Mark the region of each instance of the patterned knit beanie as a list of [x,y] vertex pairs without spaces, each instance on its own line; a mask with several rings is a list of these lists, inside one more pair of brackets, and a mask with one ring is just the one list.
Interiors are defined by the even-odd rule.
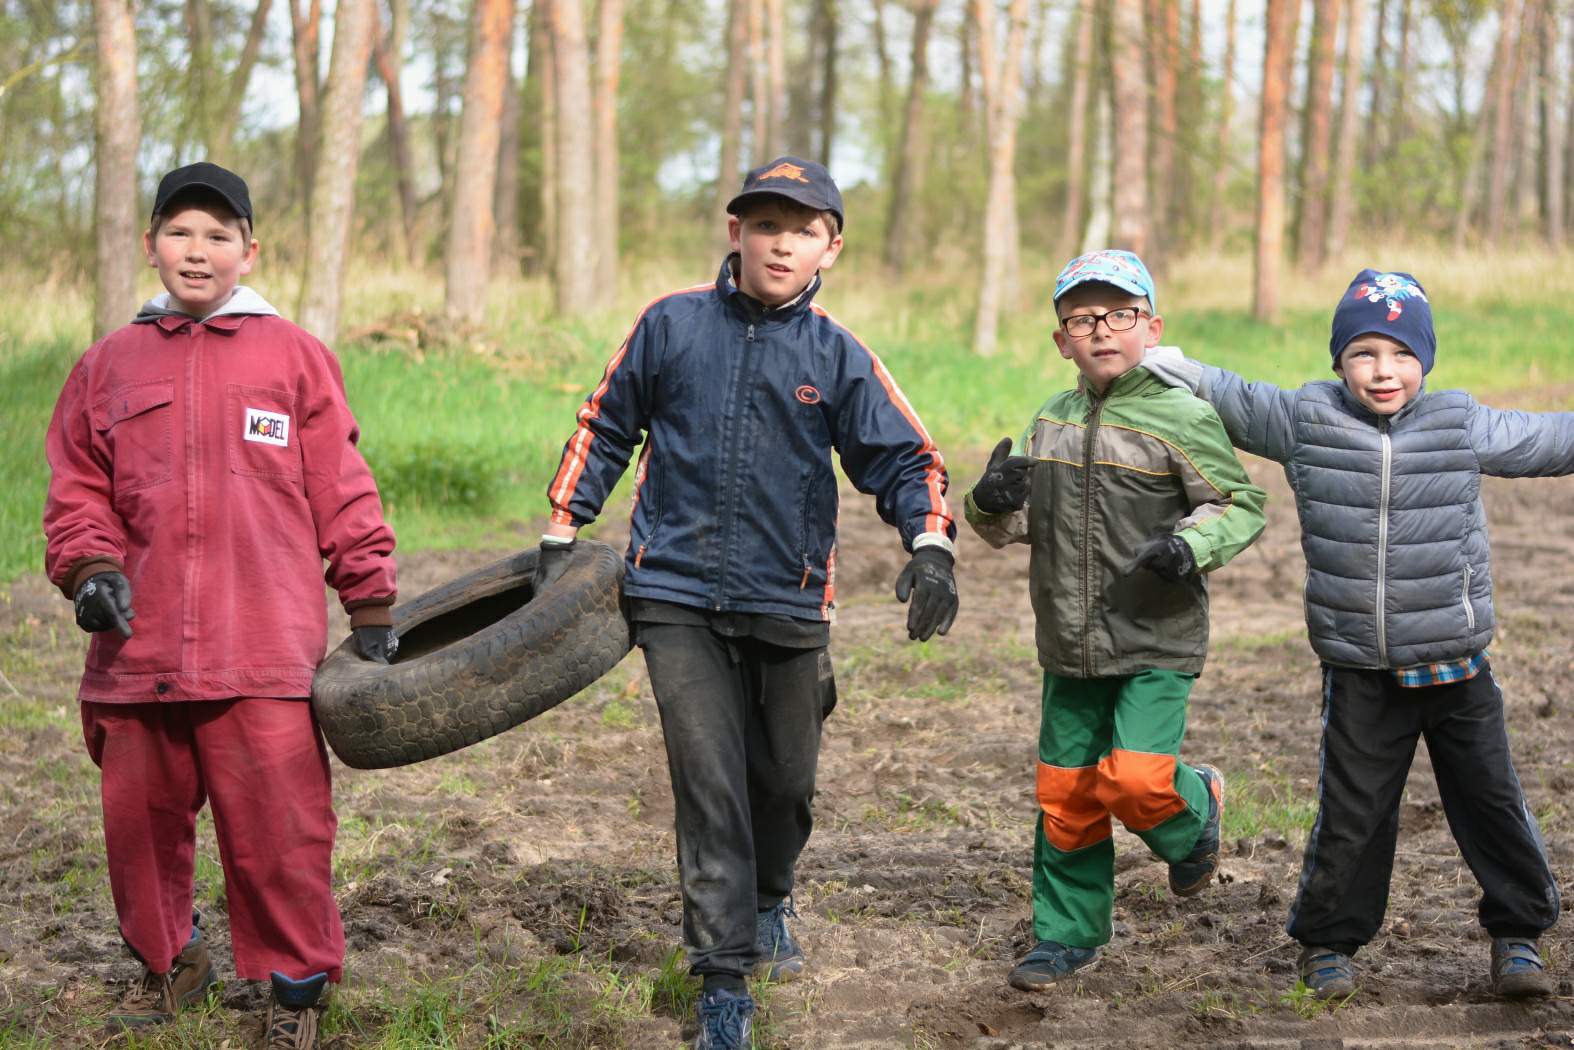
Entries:
[[1415,354],[1422,364],[1423,374],[1429,373],[1435,360],[1436,342],[1429,301],[1419,282],[1411,274],[1400,272],[1382,272],[1365,268],[1354,278],[1333,314],[1330,350],[1336,364],[1343,349],[1359,336],[1374,333],[1389,337],[1402,343]]

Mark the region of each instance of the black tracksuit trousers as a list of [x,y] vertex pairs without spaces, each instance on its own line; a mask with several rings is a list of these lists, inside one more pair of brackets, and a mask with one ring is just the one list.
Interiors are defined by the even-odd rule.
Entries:
[[676,834],[683,909],[683,932],[692,974],[745,979],[756,962],[756,912],[774,907],[792,891],[795,862],[811,834],[814,785],[822,721],[836,701],[828,649],[779,647],[754,637],[727,637],[701,625],[639,623],[638,634],[662,722],[676,811]]
[[1425,736],[1448,825],[1464,858],[1483,890],[1477,914],[1490,936],[1537,937],[1557,920],[1561,903],[1536,821],[1528,808],[1510,757],[1501,694],[1487,664],[1470,680],[1417,688],[1402,688],[1390,671],[1352,669],[1324,665],[1323,728],[1318,814],[1307,843],[1298,893],[1285,930],[1299,942],[1352,954],[1378,932],[1386,909],[1399,824],[1399,805],[1418,737]]

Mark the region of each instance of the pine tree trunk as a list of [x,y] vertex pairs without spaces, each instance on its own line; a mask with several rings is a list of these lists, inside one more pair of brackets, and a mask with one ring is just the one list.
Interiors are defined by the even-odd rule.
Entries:
[[1540,45],[1542,156],[1541,187],[1543,234],[1551,248],[1561,249],[1564,237],[1566,191],[1565,186],[1565,128],[1563,120],[1568,105],[1566,73],[1559,61],[1563,13],[1558,0],[1549,0],[1545,5]]
[[818,161],[823,165],[830,168],[836,127],[838,79],[838,40],[840,16],[837,0],[817,0],[817,6],[823,20],[822,61],[818,110],[820,118]]
[[295,148],[296,177],[308,231],[312,228],[312,190],[315,180],[317,150],[320,142],[320,90],[318,68],[320,53],[321,0],[307,0],[309,6],[303,13],[298,6],[298,0],[290,0],[292,27],[292,53],[297,92],[298,114]]
[[596,217],[599,304],[608,306],[615,299],[618,274],[620,232],[619,193],[618,93],[623,33],[623,0],[598,0],[595,115]]
[[1398,52],[1393,85],[1394,102],[1391,117],[1388,122],[1389,132],[1388,149],[1397,151],[1410,135],[1410,125],[1409,84],[1412,66],[1413,21],[1412,16],[1413,0],[1400,0]]
[[550,274],[556,274],[556,261],[559,253],[558,190],[558,156],[556,68],[552,23],[552,0],[533,0],[531,16],[534,49],[531,76],[537,77],[542,158],[540,193],[541,225],[540,268]]
[[1007,242],[1017,236],[1012,214],[1015,208],[1014,166],[1022,66],[1027,22],[1027,0],[1011,0],[1006,50],[997,62],[994,55],[995,19],[992,0],[974,0],[989,142],[989,185],[984,225],[983,263],[973,345],[976,353],[988,357],[997,349],[999,312],[1007,291],[1008,270],[1011,260],[1011,245]]
[[885,244],[884,261],[896,273],[903,272],[920,246],[914,242],[913,231],[920,225],[922,216],[920,203],[929,159],[926,120],[926,97],[928,86],[928,41],[938,0],[912,0],[913,25],[910,81],[892,185]]
[[455,193],[447,247],[445,311],[451,319],[473,324],[480,322],[485,306],[495,228],[494,202],[504,100],[508,81],[508,45],[512,35],[514,0],[475,0],[456,168]]
[[1534,223],[1538,214],[1539,195],[1538,190],[1539,168],[1538,162],[1539,132],[1537,125],[1540,79],[1536,74],[1534,66],[1543,6],[1540,0],[1528,0],[1523,11],[1520,37],[1515,66],[1514,114],[1513,119],[1515,187],[1512,195],[1516,203],[1513,219],[1517,232]]
[[770,95],[769,70],[766,53],[764,0],[747,0],[748,59],[751,103],[750,167],[762,164],[772,156],[767,151],[770,120]]
[[1329,214],[1325,239],[1325,259],[1336,259],[1343,253],[1355,208],[1353,181],[1357,144],[1361,129],[1359,95],[1361,83],[1362,36],[1365,0],[1346,0],[1346,23],[1342,78],[1340,121],[1329,198]]
[[93,0],[93,19],[96,49],[94,66],[95,268],[93,339],[98,339],[129,322],[136,310],[135,282],[139,266],[137,235],[139,220],[136,196],[136,158],[141,137],[137,93],[137,48],[133,20],[134,0]]
[[725,218],[725,204],[736,194],[739,183],[742,125],[742,108],[747,78],[746,58],[747,28],[746,0],[728,0],[727,53],[719,163],[716,190],[716,214]]
[[560,316],[579,316],[599,306],[596,263],[593,119],[588,49],[581,0],[552,0],[553,44],[556,80],[557,190],[557,249],[554,267],[555,305]]
[[1216,252],[1222,248],[1228,225],[1226,200],[1231,166],[1231,125],[1233,116],[1236,40],[1236,0],[1228,0],[1226,19],[1226,41],[1221,70],[1221,106],[1216,146],[1211,208],[1209,246]]
[[[519,161],[521,146],[520,120],[523,109],[523,88],[514,74],[511,57],[506,57],[504,94],[501,118],[498,166],[493,208],[496,229],[493,243],[492,264],[494,271],[509,277],[519,276],[521,268],[519,201]],[[511,30],[509,52],[513,51],[514,34]]]
[[1489,157],[1485,231],[1487,243],[1494,246],[1500,241],[1506,224],[1508,179],[1513,128],[1512,115],[1516,75],[1515,47],[1521,7],[1518,0],[1503,0],[1496,61],[1497,77],[1493,87],[1491,102],[1493,132]]
[[417,206],[413,181],[408,122],[403,107],[400,73],[402,61],[402,26],[403,4],[394,4],[393,18],[386,38],[374,24],[374,64],[386,90],[388,131],[397,186],[406,259],[413,266],[418,265],[421,254],[417,239]]
[[1058,256],[1066,259],[1075,254],[1086,206],[1087,130],[1091,78],[1094,59],[1096,0],[1078,0],[1072,60],[1072,79],[1070,105],[1067,115],[1068,129],[1067,164],[1067,185]]
[[1285,220],[1285,146],[1289,88],[1294,54],[1297,0],[1268,0],[1259,135],[1258,203],[1257,211],[1253,314],[1260,321],[1273,321],[1277,316]]
[[372,44],[374,0],[341,0],[336,4],[330,70],[322,101],[321,119],[322,141],[339,146],[332,164],[318,164],[312,191],[312,217],[302,278],[304,291],[298,315],[303,328],[331,344],[338,336],[344,271],[353,217],[355,176],[358,165],[365,81]]
[[233,151],[233,140],[241,109],[248,92],[251,76],[257,62],[266,31],[268,15],[271,9],[271,0],[257,0],[238,64],[231,78],[228,92],[217,117],[218,122],[212,136],[212,158],[221,164],[228,161]]
[[186,119],[178,123],[176,132],[177,158],[184,154],[185,136],[188,131],[194,132],[198,153],[203,157],[211,157],[214,152],[211,118],[212,27],[209,0],[185,0],[185,15],[188,37],[186,74],[184,78]]
[[1107,76],[1100,76],[1096,86],[1095,125],[1093,131],[1093,149],[1089,172],[1089,200],[1088,217],[1079,254],[1104,248],[1112,243],[1113,231],[1113,170],[1112,143],[1114,124],[1113,118],[1112,87]]
[[1363,168],[1370,170],[1375,166],[1387,148],[1389,139],[1383,132],[1390,118],[1387,108],[1386,87],[1390,75],[1387,54],[1388,42],[1389,0],[1378,0],[1374,51],[1370,81],[1370,100],[1367,117],[1367,134],[1364,138]]
[[1308,86],[1302,128],[1301,189],[1295,240],[1298,264],[1305,270],[1314,271],[1322,265],[1324,257],[1330,148],[1331,144],[1332,91],[1340,0],[1314,0],[1314,18],[1308,56]]
[[1152,220],[1149,228],[1148,249],[1150,265],[1159,266],[1173,235],[1173,215],[1178,127],[1177,95],[1180,35],[1179,0],[1156,0],[1157,7],[1152,49],[1156,54],[1152,87],[1156,128],[1152,138],[1151,197],[1150,204]]
[[1113,218],[1112,245],[1142,255],[1149,249],[1149,196],[1147,184],[1146,159],[1149,150],[1146,68],[1143,29],[1143,0],[1112,0],[1111,53],[1114,142],[1113,157]]
[[769,110],[767,158],[775,158],[786,153],[786,125],[788,102],[786,83],[786,29],[784,9],[784,0],[766,0],[769,39],[768,46],[768,86]]

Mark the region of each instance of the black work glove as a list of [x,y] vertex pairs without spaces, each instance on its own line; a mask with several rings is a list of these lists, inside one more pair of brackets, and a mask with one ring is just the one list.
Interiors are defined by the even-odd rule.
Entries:
[[566,543],[541,543],[538,549],[538,556],[533,583],[533,595],[539,596],[547,586],[559,578],[567,569],[573,558],[577,540],[572,540]]
[[364,659],[383,664],[389,664],[399,649],[398,638],[393,627],[384,625],[365,625],[352,628],[352,632],[358,651]]
[[905,604],[912,598],[908,613],[907,624],[910,640],[926,641],[937,632],[942,635],[948,632],[957,614],[959,603],[953,575],[954,556],[938,546],[925,546],[914,551],[910,560],[899,575],[895,587],[895,596]]
[[1133,559],[1126,569],[1128,575],[1144,568],[1171,582],[1178,582],[1196,573],[1196,561],[1190,545],[1178,534],[1170,533],[1147,540],[1139,546]]
[[128,578],[119,571],[108,571],[94,574],[78,586],[74,599],[76,623],[85,632],[94,633],[115,629],[127,640],[134,634],[129,622],[136,617],[132,607],[131,588]]
[[987,514],[1000,514],[1021,509],[1028,496],[1030,471],[1035,461],[1031,457],[1010,455],[1012,441],[1009,437],[1002,440],[992,451],[983,476],[973,488],[971,495],[977,509]]

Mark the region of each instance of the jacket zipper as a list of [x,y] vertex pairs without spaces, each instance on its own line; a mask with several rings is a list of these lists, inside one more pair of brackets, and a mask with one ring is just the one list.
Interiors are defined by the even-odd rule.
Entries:
[[1389,664],[1386,639],[1385,607],[1386,603],[1386,569],[1391,481],[1392,447],[1388,421],[1385,417],[1379,423],[1382,454],[1376,598],[1376,631],[1379,665],[1386,668]]
[[[713,611],[720,611],[722,607],[720,599],[724,591],[732,536],[732,523],[734,516],[731,498],[727,502],[727,525],[724,531],[718,567],[716,596],[711,603]],[[735,433],[730,444],[731,470],[727,473],[725,483],[729,486],[731,495],[736,495],[736,477],[739,453],[737,436]],[[739,414],[736,410],[741,398],[751,362],[747,359],[739,364],[737,384],[734,391],[734,418]],[[755,340],[755,323],[750,321],[746,330],[746,348],[752,347]]]
[[1081,600],[1083,617],[1082,646],[1082,669],[1084,677],[1092,677],[1090,644],[1091,628],[1091,592],[1092,588],[1091,569],[1091,505],[1093,489],[1093,479],[1092,475],[1094,442],[1104,399],[1090,396],[1091,405],[1084,442],[1083,477],[1083,527],[1081,540],[1082,572]]
[[1470,587],[1473,575],[1473,567],[1467,563],[1464,568],[1464,578],[1462,602],[1467,620],[1467,626],[1470,631],[1474,632],[1476,625],[1473,609],[1470,599]]

